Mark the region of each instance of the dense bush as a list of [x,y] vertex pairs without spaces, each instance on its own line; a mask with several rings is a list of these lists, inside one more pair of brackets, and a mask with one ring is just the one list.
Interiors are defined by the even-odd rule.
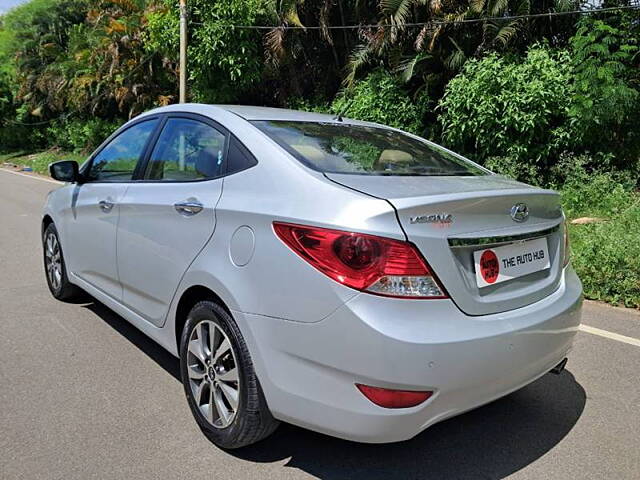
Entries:
[[422,133],[422,119],[426,109],[425,101],[414,102],[406,92],[401,87],[395,77],[381,69],[377,69],[362,80],[357,82],[350,88],[343,90],[332,103],[330,108],[332,112],[342,114],[347,117],[362,120],[376,122],[400,128],[413,133]]
[[551,52],[546,46],[537,46],[530,49],[524,59],[500,57],[496,54],[491,54],[484,58],[467,62],[461,73],[449,82],[439,108],[443,110],[439,118],[442,128],[442,135],[444,143],[482,163],[495,156],[488,164],[525,181],[537,183],[555,163],[560,154],[570,146],[569,113],[572,95],[572,81],[571,59],[566,51]]
[[622,18],[605,21],[585,17],[579,21],[577,33],[571,38],[567,49],[560,50],[541,45],[531,47],[525,58],[491,55],[467,62],[461,73],[449,82],[439,105],[442,113],[439,118],[444,143],[470,156],[494,170],[528,182],[541,184],[556,183],[562,178],[562,171],[553,167],[566,152],[576,155],[587,154],[590,159],[589,169],[594,170],[605,168],[638,172],[638,158],[640,154],[640,132],[637,126],[640,121],[640,46],[640,25]]
[[572,262],[583,283],[586,298],[607,301],[629,307],[640,307],[640,199],[636,198],[635,202],[628,206],[614,217],[603,223],[571,226],[570,233],[572,244]]
[[574,123],[574,142],[576,148],[593,152],[605,152],[611,154],[609,159],[613,166],[625,168],[632,162],[636,162],[640,151],[640,131],[637,127],[640,120],[640,93],[637,89],[640,85],[640,55],[639,51],[640,27],[637,20],[633,22],[624,19],[607,23],[601,20],[586,17],[579,22],[579,29],[570,41],[574,74],[574,95],[572,99],[571,116]]
[[637,178],[620,172],[596,171],[586,171],[583,166],[594,163],[584,156],[568,159],[563,159],[559,166],[563,171],[564,179],[561,192],[563,207],[568,218],[595,217],[596,223],[570,225],[570,235],[572,246],[572,263],[584,283],[585,297],[635,307],[640,307],[640,195],[632,189]]
[[[591,215],[595,213],[603,217],[605,221],[584,225],[570,225],[570,234],[572,249],[572,263],[583,282],[585,294],[587,298],[612,302],[630,307],[640,307],[640,196],[632,194],[606,176],[596,177],[593,182],[567,186],[563,191],[563,198],[567,200],[565,204],[575,217],[578,211]],[[598,198],[603,199],[608,208],[593,200]],[[584,205],[596,203],[594,211]],[[576,202],[573,211],[570,204]]]
[[[193,0],[189,2],[191,24],[190,29],[191,33],[188,51],[191,92],[192,99],[199,102],[214,103],[237,102],[243,93],[261,79],[263,68],[263,49],[259,31],[229,28],[228,25],[251,25],[268,23],[269,16],[274,14],[269,0],[229,0],[218,2],[212,2],[208,0]],[[177,8],[178,2],[171,0],[162,0],[163,8],[154,8],[147,14],[149,35],[146,47],[149,52],[161,51],[165,58],[177,63],[179,48],[179,13]]]
[[121,120],[104,120],[97,118],[90,119],[78,119],[58,121],[48,128],[47,132],[50,136],[50,143],[60,148],[78,153],[87,152],[95,148],[124,122]]
[[573,218],[581,216],[591,216],[607,218],[618,214],[624,209],[635,202],[639,196],[633,191],[637,177],[631,172],[613,172],[605,169],[591,170],[588,166],[594,164],[594,160],[584,155],[578,156],[563,156],[558,163],[554,176],[559,182],[550,186],[562,192],[563,207],[568,217]]

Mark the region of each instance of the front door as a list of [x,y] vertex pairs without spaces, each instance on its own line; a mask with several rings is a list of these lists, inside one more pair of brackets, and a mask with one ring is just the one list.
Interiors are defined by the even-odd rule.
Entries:
[[71,213],[65,226],[69,263],[68,267],[72,274],[115,299],[121,300],[122,291],[118,277],[116,257],[116,234],[121,202],[130,183],[138,160],[142,157],[146,144],[158,122],[155,118],[132,125],[119,134],[95,155],[84,172],[85,182],[74,186],[71,201]]
[[130,185],[120,203],[120,216],[117,238],[118,264],[119,277],[123,287],[123,304],[157,326],[162,325],[174,294],[182,277],[189,266],[213,234],[215,226],[215,208],[222,192],[222,188],[227,136],[223,129],[212,122],[173,114],[169,116],[143,170],[142,179]]

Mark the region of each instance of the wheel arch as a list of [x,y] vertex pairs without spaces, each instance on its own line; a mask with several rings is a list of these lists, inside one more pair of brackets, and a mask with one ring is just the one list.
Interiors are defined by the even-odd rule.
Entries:
[[53,219],[49,214],[45,214],[43,217],[41,225],[41,234],[43,235],[46,229],[50,224],[54,223]]
[[230,309],[218,294],[208,287],[200,284],[196,284],[191,286],[184,291],[177,303],[175,317],[175,337],[176,351],[180,352],[180,341],[186,320],[190,311],[197,302],[204,300],[210,300],[222,307],[229,315],[233,317]]

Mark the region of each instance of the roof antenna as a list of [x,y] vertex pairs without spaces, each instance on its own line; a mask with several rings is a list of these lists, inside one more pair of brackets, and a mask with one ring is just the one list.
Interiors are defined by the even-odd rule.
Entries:
[[343,120],[343,116],[350,107],[354,101],[356,99],[352,99],[346,103],[343,108],[339,111],[338,112],[334,118],[333,116],[333,120],[338,120],[336,121],[342,122]]

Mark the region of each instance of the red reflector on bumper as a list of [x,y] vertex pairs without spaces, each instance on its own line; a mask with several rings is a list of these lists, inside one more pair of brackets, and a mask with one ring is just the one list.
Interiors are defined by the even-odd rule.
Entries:
[[406,391],[386,389],[359,384],[355,385],[367,399],[379,406],[386,408],[409,408],[421,404],[433,395],[433,391]]

